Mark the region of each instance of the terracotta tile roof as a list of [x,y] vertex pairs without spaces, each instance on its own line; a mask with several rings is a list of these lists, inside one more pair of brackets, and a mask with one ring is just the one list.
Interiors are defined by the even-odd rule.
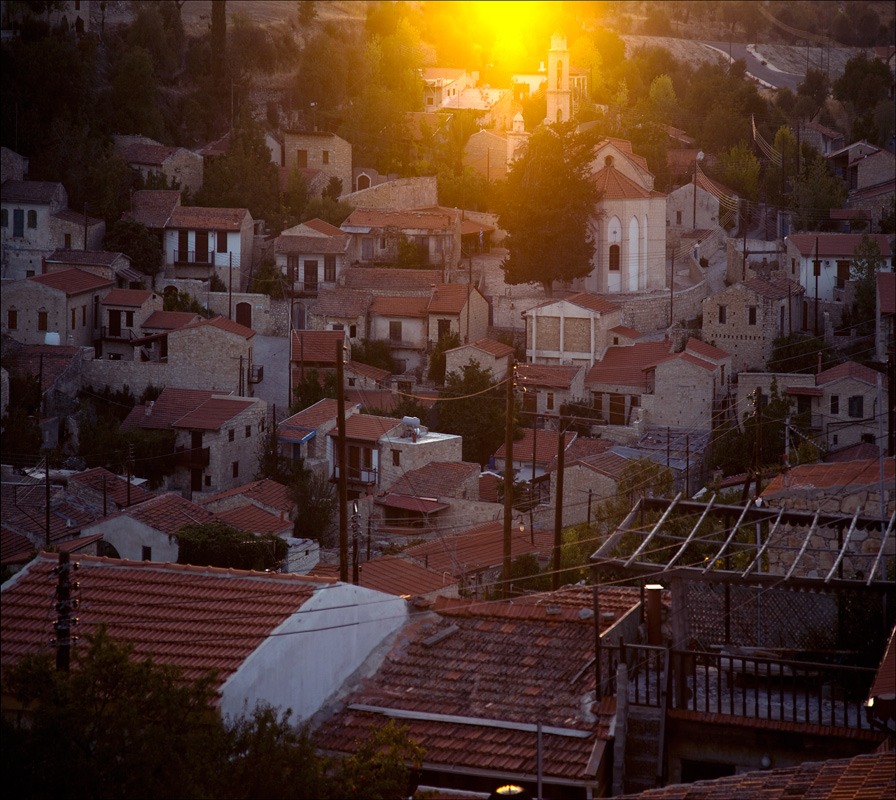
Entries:
[[817,387],[793,386],[785,386],[785,391],[788,395],[803,396],[810,396],[823,397],[823,390]]
[[623,336],[630,339],[637,339],[641,337],[642,333],[632,328],[621,325],[611,328],[609,332],[615,334]]
[[896,695],[896,628],[894,628],[890,636],[887,647],[869,692],[868,698],[877,698],[893,700]]
[[[281,438],[286,438],[289,428],[300,428],[306,431],[315,430],[321,425],[336,418],[338,407],[337,399],[325,398],[279,423],[280,429],[277,435]],[[346,416],[350,415],[356,407],[354,402],[345,402]]]
[[479,291],[468,284],[449,284],[441,283],[436,285],[429,302],[428,310],[429,314],[460,314],[472,294]]
[[732,357],[728,353],[714,346],[692,337],[686,343],[685,351],[704,359],[712,361],[721,361]]
[[[795,467],[789,473],[789,491],[806,488],[829,489],[836,487],[849,487],[855,489],[861,486],[878,485],[880,477],[879,463],[877,459],[862,461],[808,464]],[[884,481],[892,483],[896,477],[896,461],[891,457],[884,459]],[[783,475],[776,475],[761,494],[770,495],[785,489]]]
[[442,280],[442,272],[437,270],[415,270],[392,268],[378,268],[352,267],[343,271],[340,276],[340,284],[347,288],[364,290],[395,291],[401,291],[407,294],[424,294],[428,297],[433,286]]
[[3,362],[11,374],[28,374],[42,379],[42,390],[46,391],[52,388],[62,373],[70,367],[74,360],[80,358],[80,348],[74,346],[37,344],[23,345],[10,345],[8,360]]
[[823,459],[826,463],[842,462],[878,459],[880,454],[880,450],[878,446],[867,442],[859,442],[826,453]]
[[[357,389],[351,388],[346,390],[345,396],[358,406],[366,407],[391,412],[399,405],[403,397],[390,389]],[[427,409],[431,409],[438,399],[438,391],[419,387],[414,389],[414,395],[418,402]]]
[[210,208],[194,206],[177,206],[171,214],[166,227],[176,229],[227,231],[239,231],[247,217],[252,221],[248,210],[244,208]]
[[730,798],[754,798],[764,800],[835,800],[885,800],[896,795],[896,752],[865,754],[846,759],[804,763],[794,767],[751,772],[688,784],[679,784],[645,791],[635,795],[618,796],[645,800],[726,800]]
[[[468,572],[479,571],[499,566],[503,563],[503,521],[495,521],[471,528],[465,531],[412,547],[405,551],[406,556],[433,569],[459,577]],[[531,544],[530,531],[520,532],[515,524],[512,529],[512,558],[531,552],[546,558],[552,553],[553,541],[553,532],[536,530],[534,534],[535,544]]]
[[629,462],[625,457],[609,451],[601,453],[587,456],[580,458],[578,462],[587,468],[606,476],[616,480],[620,478],[625,467]]
[[182,389],[170,387],[166,387],[155,401],[150,404],[143,405],[137,404],[121,424],[120,429],[123,433],[138,427],[145,429],[167,429],[176,421],[197,408],[213,396],[214,392],[205,390]]
[[[359,567],[359,582],[362,587],[398,596],[416,597],[454,586],[454,582],[441,573],[428,569],[417,563],[397,556],[384,556],[362,563]],[[339,565],[320,562],[308,573],[313,576],[339,579]]]
[[[818,243],[818,252],[821,259],[832,257],[853,257],[855,248],[862,242],[863,234],[829,233],[825,234],[792,234],[786,239],[794,244],[802,256],[814,257],[816,250],[816,238]],[[882,234],[872,234],[868,237],[877,242],[882,256],[887,257],[892,256],[888,235]]]
[[[103,534],[99,533],[91,535],[79,535],[75,538],[62,541],[54,542],[53,547],[62,552],[68,552],[74,554],[87,554],[91,555],[95,553],[97,544],[103,540]],[[16,554],[12,553],[7,563],[12,564],[24,565],[31,561],[34,548],[29,542],[27,549]]]
[[206,157],[214,157],[226,155],[229,150],[230,142],[230,132],[208,144],[199,151],[199,155]]
[[137,163],[157,166],[161,166],[170,156],[177,152],[180,148],[161,145],[135,143],[127,146],[121,152],[125,160],[131,164]]
[[184,312],[162,311],[156,310],[145,320],[141,324],[141,329],[150,329],[171,330],[184,327],[199,319],[199,315],[192,312]]
[[453,348],[453,350],[458,350],[464,347],[472,347],[483,351],[497,358],[505,357],[514,354],[514,348],[506,344],[485,338],[467,345],[462,345],[457,348]]
[[[346,418],[346,438],[371,442],[375,442],[401,424],[400,420],[394,418],[384,417],[358,413]],[[337,434],[335,430],[328,434],[335,439]]]
[[495,503],[499,502],[498,491],[499,486],[503,480],[496,474],[489,472],[481,472],[479,480],[479,500],[485,502],[491,502]]
[[374,502],[378,505],[404,510],[426,515],[447,509],[450,506],[446,503],[435,500],[421,498],[405,495],[387,493],[385,496],[376,498]]
[[69,296],[84,292],[97,290],[113,286],[113,281],[77,268],[72,268],[33,276],[29,280],[65,293]]
[[196,430],[217,430],[243,411],[254,405],[256,401],[227,397],[213,397],[208,400],[173,423],[171,427]]
[[737,197],[738,193],[734,190],[715,180],[706,176],[702,171],[698,173],[697,180],[698,187],[701,188],[717,197],[720,194],[731,197]]
[[563,300],[574,304],[586,309],[596,311],[600,313],[606,313],[620,309],[619,305],[595,295],[585,292],[580,292],[565,298],[557,298],[549,300],[535,306],[527,312],[527,315],[535,309],[539,309],[553,305]]
[[343,289],[320,289],[318,297],[309,310],[310,315],[344,318],[356,318],[362,316],[367,310],[373,297],[368,293]]
[[423,229],[431,231],[447,231],[454,227],[455,219],[453,214],[441,211],[408,209],[409,210],[368,208],[359,208],[354,210],[342,224],[342,229],[347,230],[353,228],[375,229],[389,227],[394,227],[405,230],[412,229]]
[[884,272],[882,271],[877,273],[877,284],[880,301],[881,312],[885,314],[892,314],[896,313],[896,273],[892,272]]
[[371,379],[375,381],[380,381],[392,374],[387,370],[383,369],[359,362],[349,361],[344,365],[344,371],[346,375],[353,374]]
[[[559,434],[555,431],[536,429],[535,434],[535,464],[547,465],[557,456],[559,440]],[[521,439],[513,442],[513,455],[514,461],[522,461],[531,463],[533,451],[533,432],[532,428],[526,428]],[[578,436],[573,432],[566,432],[564,436],[565,448],[567,450]],[[506,447],[503,443],[493,456],[497,459],[505,459]]]
[[336,361],[336,342],[345,343],[347,334],[343,331],[324,331],[294,330],[292,333],[290,361],[297,364],[303,361],[307,364],[316,364],[327,365],[335,367]]
[[66,249],[59,249],[46,259],[47,263],[55,263],[78,264],[90,266],[102,266],[111,267],[118,260],[123,258],[129,261],[128,257],[121,253],[106,251],[90,251]]
[[517,365],[517,374],[519,386],[524,388],[532,386],[554,388],[569,389],[572,383],[583,367],[576,366],[551,365],[535,363],[522,363]]
[[287,513],[291,511],[296,507],[289,495],[289,491],[287,487],[269,478],[259,480],[219,492],[213,495],[201,497],[199,501],[203,506],[226,498],[240,496],[253,500],[267,506],[280,509]]
[[33,546],[27,537],[10,529],[5,526],[0,526],[0,563],[6,565],[14,558],[18,557],[21,552],[33,550]]
[[603,200],[630,199],[641,199],[651,197],[651,192],[640,186],[614,167],[606,166],[592,175],[590,179],[602,193]]
[[742,285],[763,297],[772,300],[787,298],[789,296],[797,296],[805,293],[805,288],[799,283],[786,278],[767,279],[759,277],[746,281]]
[[[568,467],[577,462],[606,452],[615,445],[612,441],[605,439],[598,439],[582,436],[578,436],[565,451],[564,460],[565,466]],[[557,465],[557,457],[556,452],[550,464],[545,471],[553,471]]]
[[645,370],[670,357],[670,344],[667,340],[660,342],[638,342],[630,346],[614,346],[608,348],[602,360],[596,363],[585,376],[586,387],[601,384],[619,385],[645,389],[649,387],[649,377]]
[[[213,670],[218,670],[219,689],[276,628],[303,606],[323,580],[299,576],[79,556],[83,602],[78,612],[81,635],[94,632],[100,623],[105,623],[112,638],[133,643],[135,657],[142,660],[151,655],[156,663],[182,667],[185,679],[194,680]],[[46,613],[46,587],[51,583],[57,560],[53,554],[42,554],[4,587],[0,631],[3,665],[14,664],[26,655],[40,653],[53,633],[53,615]]]
[[886,386],[887,376],[869,368],[852,361],[847,361],[821,372],[816,375],[816,385],[822,386],[840,379],[848,377],[868,383],[875,386],[879,375],[881,375],[884,386]]
[[[32,540],[44,543],[46,539],[46,514],[45,488],[43,484],[15,484],[3,483],[0,492],[0,521],[2,525],[18,533],[30,536]],[[101,512],[95,512],[82,505],[76,505],[68,500],[60,489],[51,488],[50,512],[50,541],[54,544],[77,536],[82,528],[92,523]]]
[[254,330],[227,318],[222,316],[218,316],[211,319],[203,319],[196,322],[184,326],[179,330],[186,330],[203,327],[212,327],[241,336],[246,339],[252,338],[255,334]]
[[430,299],[423,297],[389,296],[379,295],[373,298],[369,309],[370,313],[385,316],[416,317],[426,317]]
[[693,172],[699,150],[689,148],[668,148],[666,152],[667,162],[671,175],[686,175]]
[[181,193],[177,190],[139,190],[132,195],[131,203],[133,211],[125,212],[124,217],[131,216],[137,221],[150,228],[159,229],[166,227],[168,221],[176,208],[180,205]]
[[252,504],[243,506],[221,512],[215,513],[215,519],[243,531],[247,531],[257,534],[272,533],[278,535],[286,535],[291,536],[293,531],[293,523],[287,519],[283,519]]
[[474,472],[478,473],[480,468],[477,463],[461,462],[432,462],[420,468],[407,472],[388,490],[392,493],[418,497],[436,498],[441,496],[448,495],[453,491]]
[[[80,484],[101,495],[105,492],[108,500],[120,506],[125,506],[128,500],[128,481],[104,468],[100,467],[72,475],[68,478],[69,484],[75,483]],[[130,488],[130,505],[136,505],[155,497],[152,493],[138,486],[132,484]]]
[[61,184],[57,182],[20,180],[4,180],[0,189],[0,198],[4,202],[37,205],[47,205],[51,203],[57,191]]
[[[672,358],[678,359],[699,367],[710,372],[716,369],[717,365],[695,356],[687,352],[682,352],[674,355]],[[673,359],[667,359],[667,361],[671,361]]]
[[461,223],[461,236],[477,235],[478,236],[480,232],[484,234],[494,232],[495,228],[487,224],[466,217]]
[[302,223],[302,224],[319,232],[331,236],[343,235],[343,231],[339,228],[318,218],[313,219]]
[[278,237],[274,252],[290,254],[342,254],[347,251],[351,238],[349,234],[340,231],[341,235],[323,236],[308,236],[294,235],[285,233]]
[[168,492],[109,515],[106,520],[127,516],[168,535],[175,535],[184,525],[203,524],[214,520],[214,515],[202,506],[192,502],[173,492]]
[[117,305],[123,306],[138,307],[151,298],[153,293],[148,290],[122,289],[116,288],[109,292],[101,301],[102,305],[110,306]]

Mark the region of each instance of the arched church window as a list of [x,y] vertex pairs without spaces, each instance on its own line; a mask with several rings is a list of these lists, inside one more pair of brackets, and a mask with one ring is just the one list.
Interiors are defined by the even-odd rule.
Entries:
[[558,89],[562,90],[562,80],[563,68],[562,61],[557,61],[557,71],[556,75],[557,87]]
[[561,107],[557,109],[556,118],[556,122],[558,122],[559,123],[563,121],[562,111]]
[[612,271],[619,271],[620,267],[620,246],[615,244],[610,246],[609,251],[609,269]]
[[612,155],[607,155],[605,158],[605,165],[608,167],[613,166],[614,160]]

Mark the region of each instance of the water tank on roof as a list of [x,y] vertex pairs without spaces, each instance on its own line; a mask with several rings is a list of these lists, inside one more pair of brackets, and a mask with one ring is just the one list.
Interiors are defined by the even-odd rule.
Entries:
[[47,345],[59,346],[61,341],[59,332],[51,331],[45,333],[45,337],[44,342]]
[[402,424],[407,428],[420,428],[420,420],[416,417],[404,416],[402,419]]

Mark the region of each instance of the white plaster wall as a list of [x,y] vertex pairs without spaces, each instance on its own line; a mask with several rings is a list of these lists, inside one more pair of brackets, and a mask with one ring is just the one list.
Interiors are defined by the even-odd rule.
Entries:
[[177,563],[179,548],[178,538],[170,536],[128,516],[118,516],[113,518],[100,521],[83,529],[80,535],[87,536],[102,532],[104,540],[115,548],[122,559],[143,561],[142,547],[146,546],[151,547],[152,561],[163,563]]
[[291,708],[298,721],[308,720],[360,665],[383,639],[405,623],[409,614],[404,599],[349,584],[336,583],[319,587],[307,602],[273,631],[271,635],[250,655],[222,687],[220,708],[222,715],[239,715],[263,701],[281,709]]

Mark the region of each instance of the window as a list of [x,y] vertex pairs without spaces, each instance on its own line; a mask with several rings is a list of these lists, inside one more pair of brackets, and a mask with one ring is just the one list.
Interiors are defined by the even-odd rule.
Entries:
[[609,269],[612,271],[619,271],[620,267],[620,246],[615,244],[610,246],[609,251]]
[[429,105],[433,105],[434,103],[434,98],[432,97],[427,97],[426,100],[426,104]]
[[349,377],[348,380],[348,385],[351,389],[351,387],[355,387],[356,383],[356,379],[353,377]]
[[613,343],[614,345],[618,345],[619,343],[619,338],[618,336],[614,336],[613,339]]
[[71,311],[71,329],[75,331],[76,325],[76,309],[72,308]]
[[718,324],[726,324],[727,320],[727,306],[723,305],[718,305]]
[[831,395],[830,400],[830,415],[839,415],[840,411],[839,404],[839,395]]
[[64,249],[70,250],[72,245],[72,239],[70,233],[64,233]]
[[373,245],[374,241],[372,237],[366,237],[362,239],[361,246],[361,257],[365,260],[371,260],[373,257]]
[[219,253],[227,253],[227,232],[217,232],[216,237],[216,251]]
[[355,325],[350,325],[349,328],[349,337],[353,339],[354,338],[356,338],[357,334],[357,326]]
[[205,475],[204,478],[204,484],[207,488],[211,486],[211,476],[209,475]]
[[438,339],[441,340],[450,335],[451,331],[451,321],[444,319],[437,320]]
[[682,213],[679,209],[679,211],[676,211],[676,225],[681,225],[682,223]]
[[603,404],[603,393],[595,392],[593,395],[593,409],[597,412],[599,416],[602,416]]
[[251,438],[251,425],[246,425],[245,428],[245,438]]
[[859,395],[860,396],[850,396],[848,403],[848,413],[851,418],[859,418],[863,417],[863,396]]
[[86,327],[87,323],[86,314],[87,306],[85,305],[81,307],[82,315],[81,325]]
[[298,256],[287,256],[287,279],[289,283],[295,283],[295,277],[299,267],[299,260]]
[[328,282],[335,282],[336,278],[336,259],[335,255],[326,255],[324,258],[324,280]]
[[233,461],[232,464],[232,477],[235,478],[239,477],[239,461]]
[[17,309],[8,309],[8,316],[7,325],[10,330],[17,330]]
[[392,450],[392,462],[393,466],[398,467],[400,466],[400,451],[396,450]]
[[134,323],[134,311],[125,311],[126,323],[126,327],[133,327]]
[[313,292],[318,290],[318,264],[317,260],[304,260],[304,288],[306,292]]
[[549,411],[554,409],[554,393],[548,392],[546,396],[546,407]]
[[322,163],[325,164],[329,164],[329,151],[323,149],[322,154]]
[[13,214],[13,237],[24,237],[24,211],[21,209],[14,209]]
[[48,312],[44,311],[38,311],[38,331],[48,331]]
[[142,549],[142,557],[141,555],[143,561],[152,561],[152,548],[149,546],[142,546],[141,551]]
[[850,261],[846,260],[837,261],[837,271],[836,286],[839,290],[845,288],[847,282],[850,278]]
[[96,294],[93,299],[93,315],[94,329],[98,328],[100,323],[99,302],[99,298]]
[[308,167],[307,151],[300,149],[296,151],[297,167],[300,169],[304,169]]
[[389,340],[396,342],[402,340],[402,325],[401,321],[389,321]]
[[37,226],[37,212],[34,210],[29,210],[27,216],[27,227],[34,230]]
[[752,326],[756,326],[757,314],[757,307],[751,305],[748,309],[748,324]]
[[867,433],[861,434],[861,442],[871,444],[875,444],[875,438],[873,434]]
[[387,248],[387,241],[386,237],[381,237],[380,240],[379,249],[384,250]]
[[792,274],[796,274],[796,259],[792,257],[791,262],[791,272]]
[[228,432],[228,441],[232,443],[235,439],[235,433],[234,429],[229,429]]
[[8,210],[4,208],[4,209],[0,210],[0,225],[4,228],[8,228]]

